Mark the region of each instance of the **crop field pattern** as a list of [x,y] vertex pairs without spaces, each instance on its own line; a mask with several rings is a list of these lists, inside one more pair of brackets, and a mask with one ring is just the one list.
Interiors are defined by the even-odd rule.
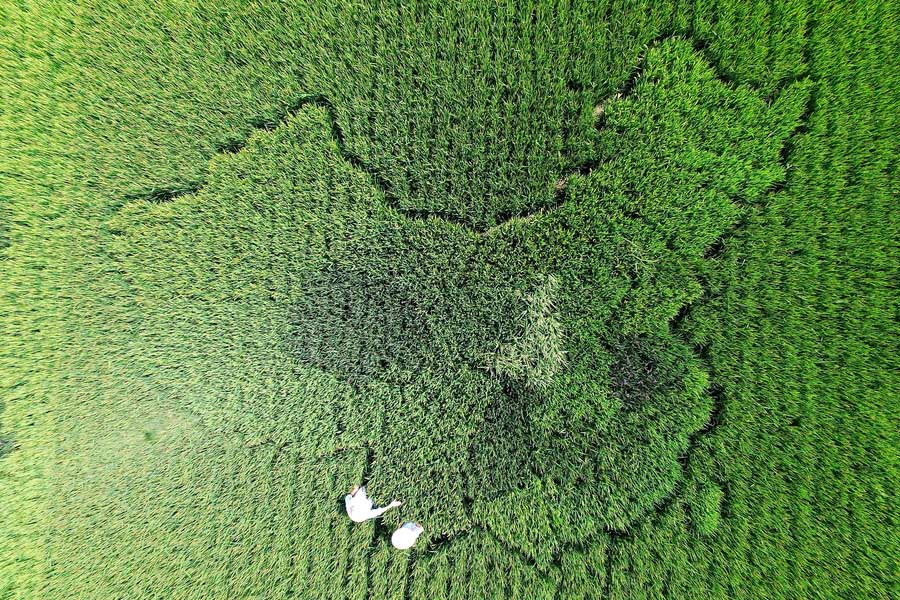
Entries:
[[[0,7],[0,549],[0,599],[27,598],[553,598],[887,598],[900,596],[900,420],[900,185],[900,10],[884,2],[718,2],[312,3],[159,1],[155,2],[8,3]],[[353,525],[344,512],[343,494],[363,481],[377,504],[404,500],[379,521]],[[391,548],[390,533],[406,519],[421,522],[426,531],[410,552]]]

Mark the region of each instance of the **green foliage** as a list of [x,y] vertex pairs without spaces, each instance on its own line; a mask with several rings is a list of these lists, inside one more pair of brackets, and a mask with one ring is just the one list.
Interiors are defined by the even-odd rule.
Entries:
[[695,529],[700,535],[709,535],[716,531],[720,522],[720,516],[723,493],[721,489],[714,484],[707,482],[697,485],[689,494],[687,499],[690,509],[690,518]]
[[[896,285],[900,255],[896,172],[900,18],[888,3],[754,2],[314,3],[101,2],[74,12],[61,2],[16,3],[0,8],[0,532],[0,598],[496,598],[897,597],[900,516],[893,500],[900,481],[895,413],[900,392]],[[364,480],[376,501],[404,500],[381,524],[352,525],[343,513],[342,494]],[[387,542],[392,528],[405,519],[423,522],[427,531],[412,552],[396,552]]]
[[551,385],[554,377],[560,371],[565,359],[565,352],[563,348],[563,331],[554,306],[554,298],[558,285],[557,279],[551,275],[530,294],[525,297],[525,310],[520,328],[516,333],[513,341],[501,344],[490,360],[490,369],[497,375],[521,382],[528,388],[534,391],[544,390]]

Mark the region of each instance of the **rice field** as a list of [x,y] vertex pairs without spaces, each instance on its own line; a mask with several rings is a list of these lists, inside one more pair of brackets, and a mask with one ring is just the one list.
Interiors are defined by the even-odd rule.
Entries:
[[[887,2],[759,1],[317,2],[92,1],[77,5],[45,0],[0,3],[0,589],[0,600],[83,598],[310,598],[409,599],[890,598],[900,596],[900,422],[900,183],[900,10]],[[363,481],[376,504],[404,501],[377,521],[355,524],[345,515],[344,494]],[[392,548],[390,533],[405,520],[426,528],[411,551]]]

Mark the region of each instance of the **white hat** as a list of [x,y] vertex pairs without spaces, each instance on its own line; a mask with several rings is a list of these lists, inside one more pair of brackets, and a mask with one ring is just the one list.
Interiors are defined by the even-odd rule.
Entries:
[[410,522],[406,522],[397,529],[391,536],[391,543],[395,548],[403,550],[411,548],[415,543],[420,534],[424,532],[424,528],[417,523]]

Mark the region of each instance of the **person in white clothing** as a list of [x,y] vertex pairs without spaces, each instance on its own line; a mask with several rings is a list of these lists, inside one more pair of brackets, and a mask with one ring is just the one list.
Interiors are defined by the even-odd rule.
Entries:
[[424,532],[424,528],[420,524],[411,522],[404,522],[392,535],[391,540],[392,544],[395,548],[403,550],[411,548],[415,543],[418,537]]
[[351,520],[358,523],[381,516],[385,512],[391,508],[402,506],[400,501],[395,500],[385,507],[378,508],[374,508],[373,501],[368,498],[366,494],[365,486],[355,486],[345,498],[345,504],[347,513]]

